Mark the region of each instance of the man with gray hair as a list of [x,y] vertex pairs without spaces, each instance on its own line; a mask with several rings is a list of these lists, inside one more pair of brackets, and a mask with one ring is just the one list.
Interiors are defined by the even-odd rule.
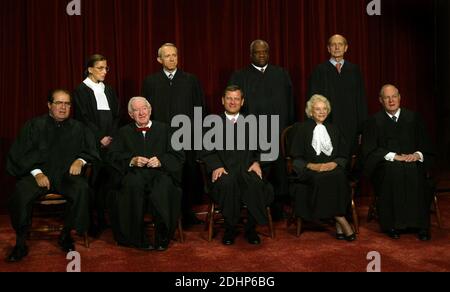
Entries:
[[[279,134],[284,129],[295,122],[295,105],[293,96],[291,79],[287,70],[277,66],[269,64],[269,44],[263,40],[254,40],[250,46],[250,52],[251,64],[245,68],[234,73],[230,79],[229,85],[237,85],[241,88],[246,99],[242,112],[248,114],[257,116],[264,115],[275,115],[279,116]],[[275,188],[275,203],[272,208],[274,220],[282,218],[283,201],[288,198],[288,183],[285,162],[283,158],[279,155],[278,159],[269,165],[269,180]],[[268,128],[268,134],[270,134],[270,123]]]
[[[167,43],[159,47],[157,61],[163,66],[162,70],[149,76],[144,80],[142,88],[142,95],[153,105],[153,110],[152,119],[170,125],[173,117],[177,115],[187,115],[193,122],[194,118],[194,107],[200,107],[204,108],[204,96],[203,91],[197,77],[192,74],[184,72],[178,68],[178,49],[173,43]],[[192,211],[192,205],[197,201],[201,200],[202,187],[201,186],[202,182],[198,179],[200,175],[196,175],[196,155],[194,151],[185,151],[186,161],[184,168],[183,181],[183,222],[187,225],[200,223]]]
[[[128,107],[129,116],[135,121],[120,129],[117,136],[112,144],[108,159],[113,167],[121,174],[120,185],[120,190],[113,205],[112,224],[114,236],[119,245],[148,250],[154,249],[162,251],[167,249],[178,219],[180,215],[181,193],[180,184],[182,167],[184,160],[184,153],[173,150],[170,142],[171,138],[170,129],[168,125],[155,121],[150,120],[152,108],[149,102],[143,97],[135,97],[130,100]],[[156,231],[155,246],[149,243],[145,232],[144,217],[146,213],[152,214],[156,221]]]
[[418,114],[407,109],[401,107],[401,96],[398,89],[393,85],[388,84],[382,87],[379,100],[384,109],[374,115],[368,122],[363,134],[362,151],[365,164],[366,175],[371,178],[377,197],[377,207],[381,228],[390,237],[394,239],[400,239],[400,231],[412,228],[416,229],[420,240],[425,241],[430,239],[430,218],[429,214],[432,196],[432,191],[426,179],[428,169],[432,166],[434,151],[427,133],[425,124]]

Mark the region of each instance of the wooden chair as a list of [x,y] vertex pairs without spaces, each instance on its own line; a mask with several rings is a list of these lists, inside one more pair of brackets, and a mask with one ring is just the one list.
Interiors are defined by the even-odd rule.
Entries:
[[[38,221],[39,223],[33,224],[29,232],[29,238],[33,237],[34,234],[41,233],[50,233],[59,232],[63,230],[64,225],[54,223],[56,217],[64,221],[64,212],[67,202],[63,194],[55,193],[49,193],[42,196],[35,201],[33,205],[32,214],[32,219],[39,219],[34,221]],[[92,166],[89,164],[84,167],[84,175],[88,180],[91,176],[92,170]],[[84,244],[87,249],[90,246],[88,233],[86,232],[82,235],[84,240]],[[40,222],[45,222],[41,224]]]
[[[208,185],[209,185],[209,181],[205,163],[201,160],[197,160],[197,162],[200,166],[201,171],[205,189],[204,191],[208,196],[210,200],[208,208],[207,217],[205,221],[205,228],[208,232],[208,242],[211,242],[214,235],[214,225],[224,222],[221,212],[220,206],[214,202],[210,196],[210,191]],[[275,233],[271,214],[271,210],[270,206],[267,206],[266,209],[267,214],[269,223],[269,234],[270,238],[275,239]],[[242,210],[247,212],[247,207],[244,205],[242,205]]]
[[[290,150],[291,145],[293,136],[295,132],[296,127],[300,125],[300,122],[290,126],[283,130],[281,137],[281,155],[285,158],[287,167],[288,179],[289,183],[295,183],[296,178],[294,177],[293,160],[288,154]],[[356,234],[359,234],[359,219],[356,206],[355,200],[356,190],[358,186],[359,181],[355,179],[349,182],[351,190],[351,202],[352,218],[355,231]],[[293,210],[292,212],[292,216],[287,222],[287,229],[292,225],[296,225],[296,236],[299,237],[301,233],[302,225],[302,220],[300,217],[296,217]],[[355,168],[357,160],[357,156],[353,154],[351,164],[351,171]]]

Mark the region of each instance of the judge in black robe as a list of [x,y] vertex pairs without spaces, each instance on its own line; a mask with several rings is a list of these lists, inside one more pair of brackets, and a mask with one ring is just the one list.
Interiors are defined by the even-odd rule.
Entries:
[[[182,167],[184,160],[183,152],[174,151],[171,145],[170,128],[165,124],[155,121],[150,121],[151,107],[147,100],[141,96],[130,100],[130,116],[136,121],[120,129],[112,144],[109,154],[109,160],[112,165],[121,174],[120,189],[116,197],[112,214],[113,219],[112,225],[115,239],[119,244],[147,250],[151,249],[166,250],[180,216],[181,194],[180,184]],[[156,222],[156,233],[155,246],[151,245],[148,240],[144,223],[144,217],[147,213],[152,214]]]
[[[338,127],[347,142],[348,148],[348,158],[357,151],[358,143],[358,136],[362,131],[364,122],[367,120],[368,113],[364,81],[360,70],[358,66],[343,59],[348,47],[347,40],[338,34],[329,39],[328,50],[331,56],[329,61],[319,65],[314,70],[309,81],[308,98],[315,94],[319,94],[327,97],[331,103],[332,111],[328,119],[332,123]],[[335,68],[337,63],[339,63],[340,69]]]
[[[142,94],[152,105],[153,111],[152,116],[152,120],[162,122],[170,125],[174,116],[179,115],[185,115],[189,117],[191,121],[194,121],[194,107],[200,107],[204,111],[204,95],[199,80],[192,74],[183,71],[177,68],[178,62],[178,49],[172,44],[165,44],[159,49],[158,62],[164,67],[161,71],[149,76],[144,80],[142,88]],[[183,200],[182,205],[183,219],[186,224],[192,224],[200,223],[191,210],[194,203],[201,201],[202,187],[202,182],[198,173],[196,161],[196,153],[192,150],[185,149],[186,160],[183,172]]]
[[379,221],[382,230],[388,233],[390,237],[396,239],[400,237],[399,230],[414,228],[418,230],[419,240],[430,240],[429,228],[431,223],[429,213],[432,196],[431,188],[426,179],[427,171],[433,163],[434,151],[427,134],[425,124],[418,114],[400,107],[401,101],[401,96],[397,88],[392,85],[385,85],[382,89],[380,95],[380,101],[383,106],[384,110],[374,115],[368,122],[364,132],[362,148],[365,165],[365,172],[372,180],[377,197]]
[[[225,234],[223,240],[224,245],[230,245],[234,243],[234,239],[236,234],[235,227],[240,218],[242,205],[246,205],[248,209],[249,217],[245,227],[245,231],[247,239],[250,244],[260,244],[260,239],[256,232],[256,223],[261,224],[268,224],[268,219],[266,209],[273,201],[273,189],[271,185],[263,180],[260,164],[260,153],[255,150],[251,150],[248,144],[250,132],[246,129],[245,150],[238,150],[237,143],[238,124],[243,123],[244,117],[238,113],[244,101],[242,97],[242,93],[239,87],[230,85],[227,89],[223,98],[223,103],[226,111],[222,118],[224,127],[223,131],[224,139],[224,145],[223,150],[218,149],[211,151],[204,151],[202,159],[206,165],[207,171],[211,177],[211,193],[213,200],[219,204],[222,210],[225,222]],[[227,145],[226,126],[234,128],[234,144],[231,150],[225,150]]]
[[48,104],[49,110],[49,115],[38,117],[26,123],[12,147],[7,157],[6,171],[18,179],[16,189],[9,202],[9,207],[12,225],[16,233],[16,247],[10,255],[7,260],[13,262],[19,260],[27,254],[28,250],[25,243],[26,235],[31,225],[31,214],[33,202],[41,196],[51,192],[62,194],[67,200],[68,204],[65,217],[64,229],[60,237],[59,244],[65,251],[74,250],[73,241],[70,235],[71,230],[75,229],[80,235],[87,231],[89,224],[88,208],[89,204],[89,189],[86,177],[80,176],[82,168],[86,163],[92,163],[99,159],[93,135],[82,123],[69,118],[71,103],[70,93],[63,90],[55,90],[49,96]]
[[86,79],[77,87],[73,93],[74,108],[75,108],[74,118],[82,122],[91,130],[95,137],[100,155],[102,160],[93,165],[94,197],[93,204],[97,214],[97,226],[91,225],[93,232],[98,226],[99,231],[106,226],[104,211],[106,207],[107,195],[110,189],[114,184],[114,174],[106,166],[104,162],[110,145],[118,129],[120,119],[118,99],[113,88],[106,84],[104,82],[109,69],[106,58],[100,55],[94,55],[89,58],[86,70]]
[[291,184],[291,194],[295,200],[294,211],[296,216],[307,220],[311,220],[335,218],[337,222],[337,239],[355,240],[355,235],[345,217],[346,212],[350,204],[351,195],[345,169],[346,163],[346,145],[343,137],[338,128],[326,121],[330,110],[329,102],[324,96],[314,95],[308,103],[306,110],[309,119],[293,128],[294,133],[290,147],[290,156],[293,160],[293,165],[295,172],[295,182]]
[[[234,73],[231,77],[228,84],[239,86],[243,91],[245,102],[242,113],[258,116],[263,115],[275,115],[279,116],[279,130],[280,136],[284,129],[292,124],[296,121],[295,114],[295,105],[293,97],[292,83],[288,72],[284,68],[269,64],[269,46],[266,41],[256,40],[251,45],[251,57],[252,63],[248,67]],[[277,160],[268,165],[269,180],[274,187],[276,203],[273,207],[274,219],[281,219],[282,215],[282,202],[288,195],[288,185],[286,167],[284,160],[280,155]],[[268,128],[270,130],[270,122]]]

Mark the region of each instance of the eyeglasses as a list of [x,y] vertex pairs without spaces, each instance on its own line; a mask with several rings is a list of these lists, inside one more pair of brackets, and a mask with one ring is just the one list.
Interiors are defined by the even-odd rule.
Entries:
[[67,107],[71,107],[72,103],[70,102],[69,102],[56,101],[52,103],[57,106],[61,106],[63,105]]
[[104,71],[109,72],[110,68],[108,67],[93,67],[96,69],[101,72],[102,71],[106,70]]

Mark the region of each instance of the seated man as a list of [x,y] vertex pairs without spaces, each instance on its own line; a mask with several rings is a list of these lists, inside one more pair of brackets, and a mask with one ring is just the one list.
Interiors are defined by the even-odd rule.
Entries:
[[381,90],[379,99],[384,109],[373,116],[368,122],[364,131],[362,148],[366,173],[372,180],[378,200],[379,219],[382,230],[394,239],[400,238],[399,231],[409,228],[418,229],[418,238],[423,241],[430,240],[430,218],[429,213],[432,196],[431,191],[426,181],[427,168],[431,165],[434,154],[430,141],[427,135],[424,123],[418,114],[400,107],[401,97],[398,89],[392,85],[385,85]]
[[66,210],[65,225],[58,242],[65,252],[75,251],[74,242],[70,234],[73,228],[80,234],[86,233],[89,223],[89,188],[86,179],[80,175],[85,164],[99,159],[92,133],[79,122],[70,118],[71,102],[70,92],[58,89],[50,93],[48,100],[49,114],[33,119],[26,124],[11,149],[7,158],[7,172],[18,178],[16,189],[9,203],[12,225],[16,232],[16,246],[6,260],[12,262],[19,261],[29,253],[26,244],[26,238],[28,230],[31,225],[31,212],[33,202],[41,196],[51,192],[62,193],[67,200],[69,206]]
[[[221,116],[224,123],[224,129],[226,123],[230,123],[229,126],[234,127],[234,150],[217,150],[204,153],[202,160],[205,162],[207,170],[211,175],[212,181],[212,196],[213,200],[220,204],[225,222],[225,233],[223,239],[223,244],[231,246],[234,242],[236,234],[235,225],[239,222],[242,204],[247,205],[249,214],[245,229],[246,236],[249,244],[260,244],[260,239],[257,234],[256,229],[256,223],[263,224],[267,224],[268,220],[266,212],[266,207],[270,205],[273,200],[273,189],[271,185],[263,181],[261,166],[259,162],[261,154],[257,151],[250,151],[248,146],[249,134],[246,130],[246,138],[247,144],[244,150],[237,150],[236,143],[237,124],[243,120],[240,110],[244,103],[244,99],[241,89],[237,86],[228,86],[222,98],[222,102],[226,112]],[[224,145],[228,145],[226,142],[227,138],[224,133]]]
[[[152,109],[150,104],[144,97],[134,97],[129,101],[128,112],[134,122],[121,128],[111,147],[108,159],[112,166],[121,174],[120,191],[114,203],[112,214],[112,226],[115,238],[119,245],[127,246],[145,250],[151,250],[156,249],[160,251],[166,250],[180,214],[181,202],[181,190],[179,186],[184,158],[184,153],[175,151],[171,146],[170,128],[165,124],[150,120]],[[144,217],[146,213],[153,214],[156,224],[156,231],[155,246],[150,244],[145,232]]]

